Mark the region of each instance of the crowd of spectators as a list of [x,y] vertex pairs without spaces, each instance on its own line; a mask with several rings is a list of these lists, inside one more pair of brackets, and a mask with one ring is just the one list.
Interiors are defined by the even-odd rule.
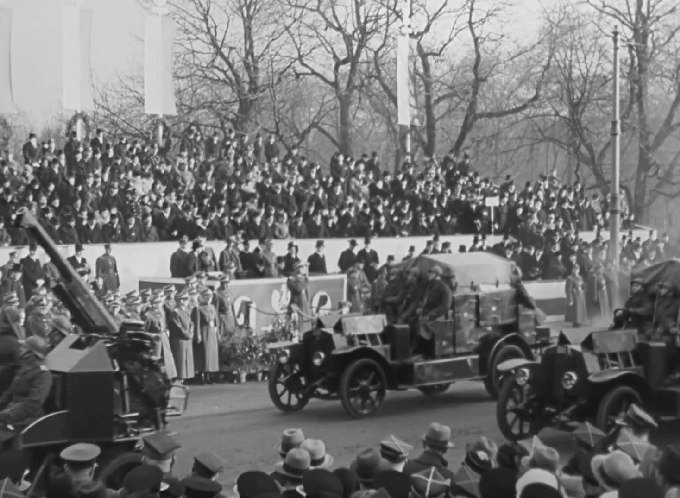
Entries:
[[[276,447],[278,455],[272,454],[272,465],[244,472],[237,477],[233,491],[238,498],[577,498],[591,497],[612,498],[676,498],[680,492],[680,448],[677,444],[658,447],[649,442],[650,432],[656,428],[655,420],[633,404],[608,435],[586,423],[574,430],[572,452],[563,455],[537,438],[523,443],[497,443],[484,436],[466,445],[464,459],[457,466],[447,460],[447,454],[453,446],[451,427],[434,422],[424,431],[418,449],[393,434],[360,450],[351,462],[337,463],[323,440],[306,437],[301,428],[285,429]],[[217,453],[207,450],[195,455],[190,475],[182,479],[175,475],[175,455],[181,445],[166,433],[155,433],[142,438],[142,460],[125,473],[109,474],[104,483],[96,480],[94,474],[100,451],[96,445],[80,443],[64,449],[48,480],[46,498],[77,498],[94,496],[204,498],[224,496],[221,474],[229,471],[228,464]],[[3,496],[21,497],[30,484],[22,480],[24,470],[20,459],[5,459],[0,475],[3,480]]]
[[[428,159],[417,165],[408,158],[395,174],[384,166],[376,152],[355,158],[336,152],[326,166],[310,161],[294,146],[286,150],[272,137],[237,135],[232,131],[223,136],[205,136],[193,125],[174,144],[170,137],[161,145],[118,138],[110,140],[102,130],[79,141],[73,131],[59,148],[53,139],[41,144],[32,133],[17,159],[7,150],[0,158],[2,189],[0,197],[0,245],[24,245],[24,234],[11,228],[11,216],[19,205],[33,206],[55,240],[64,244],[172,240],[201,236],[222,241],[239,233],[247,240],[346,237],[475,234],[504,233],[528,245],[544,245],[555,234],[598,230],[607,227],[608,199],[598,194],[587,194],[580,181],[565,186],[553,175],[544,175],[520,187],[508,175],[499,186],[475,171],[467,154],[449,153],[440,160]],[[632,217],[623,201],[623,223],[631,223]]]

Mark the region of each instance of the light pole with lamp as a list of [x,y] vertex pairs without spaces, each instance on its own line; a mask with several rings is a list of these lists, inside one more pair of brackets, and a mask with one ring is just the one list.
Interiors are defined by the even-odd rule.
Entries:
[[619,197],[620,187],[620,116],[619,53],[619,32],[617,26],[612,33],[613,45],[613,115],[611,124],[612,170],[610,193],[610,211],[609,222],[610,238],[609,245],[611,270],[613,274],[612,282],[615,287],[612,291],[612,295],[618,300],[618,283],[620,252],[620,201]]

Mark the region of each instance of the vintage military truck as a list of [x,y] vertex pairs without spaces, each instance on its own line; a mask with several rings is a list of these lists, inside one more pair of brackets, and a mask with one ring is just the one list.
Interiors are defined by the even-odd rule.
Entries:
[[[667,344],[657,339],[650,340],[642,333],[652,324],[633,316],[625,309],[615,310],[614,325],[606,329],[561,331],[557,345],[546,348],[539,362],[529,359],[511,359],[497,366],[503,377],[503,384],[497,404],[497,422],[503,435],[510,440],[519,440],[531,437],[546,426],[569,431],[585,421],[592,421],[605,432],[611,430],[616,420],[634,403],[647,408],[660,420],[671,421],[680,419],[680,386],[667,384],[668,374],[676,365],[670,365]],[[655,298],[658,285],[661,281],[680,284],[680,261],[665,261],[635,272],[633,278],[643,281],[652,303]],[[675,340],[677,347],[678,336],[676,332],[666,338]]]
[[16,216],[15,224],[26,230],[43,248],[59,272],[60,281],[51,289],[70,311],[74,322],[83,333],[66,336],[46,357],[46,364],[53,374],[53,388],[45,407],[45,415],[17,432],[10,449],[24,453],[30,463],[34,486],[39,486],[46,470],[62,448],[77,442],[91,442],[102,446],[102,456],[99,463],[100,473],[114,479],[120,468],[120,462],[129,462],[136,459],[130,457],[141,435],[166,428],[167,418],[181,415],[187,407],[188,393],[185,387],[171,384],[160,364],[153,356],[155,338],[143,332],[139,322],[128,322],[119,327],[88,286],[73,269],[29,210],[21,209]]
[[458,283],[449,316],[444,320],[417,324],[429,328],[433,335],[432,354],[426,357],[412,352],[412,331],[409,325],[389,324],[386,315],[332,315],[319,317],[312,329],[303,335],[301,342],[272,345],[277,357],[269,376],[269,394],[275,406],[285,412],[301,410],[312,399],[340,399],[346,412],[356,418],[368,416],[380,407],[387,391],[415,388],[427,395],[442,393],[455,381],[470,379],[482,380],[491,396],[497,395],[500,378],[496,369],[501,362],[511,359],[533,360],[535,351],[548,344],[550,329],[536,326],[536,311],[520,304],[514,262],[486,253],[458,254],[423,255],[394,269],[397,276],[415,266],[424,274],[435,265],[441,267],[445,276],[454,275]]

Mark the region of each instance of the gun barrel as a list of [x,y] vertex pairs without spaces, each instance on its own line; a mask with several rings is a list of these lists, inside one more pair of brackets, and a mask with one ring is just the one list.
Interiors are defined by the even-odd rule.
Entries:
[[55,293],[69,310],[76,324],[86,333],[100,333],[113,334],[118,332],[118,327],[114,319],[94,294],[91,289],[64,257],[60,252],[57,246],[30,211],[25,208],[20,208],[17,212],[15,220],[15,226],[25,229],[45,251],[60,274],[62,281],[58,282],[53,289]]

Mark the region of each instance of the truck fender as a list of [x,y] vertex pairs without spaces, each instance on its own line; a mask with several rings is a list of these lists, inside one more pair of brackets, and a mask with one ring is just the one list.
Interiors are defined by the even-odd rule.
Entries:
[[588,380],[589,381],[596,384],[603,384],[623,377],[627,377],[633,379],[644,380],[643,376],[634,371],[628,370],[611,370],[603,370],[589,375]]
[[495,356],[505,345],[510,344],[514,345],[520,348],[528,360],[534,360],[534,355],[530,347],[523,336],[518,333],[512,333],[502,336],[492,343],[490,350],[484,351],[484,349],[480,350],[479,362],[480,368],[484,368],[483,372],[479,371],[481,375],[486,375],[493,361]]
[[522,359],[518,358],[504,361],[498,365],[497,370],[501,373],[507,373],[515,370],[522,367],[527,367],[537,366],[538,364],[535,360]]
[[396,386],[396,377],[392,367],[390,365],[386,358],[371,347],[363,346],[349,348],[340,350],[336,350],[331,353],[331,357],[342,370],[350,363],[355,360],[363,358],[369,358],[377,362],[382,368],[385,374],[387,380],[388,386],[392,387]]

